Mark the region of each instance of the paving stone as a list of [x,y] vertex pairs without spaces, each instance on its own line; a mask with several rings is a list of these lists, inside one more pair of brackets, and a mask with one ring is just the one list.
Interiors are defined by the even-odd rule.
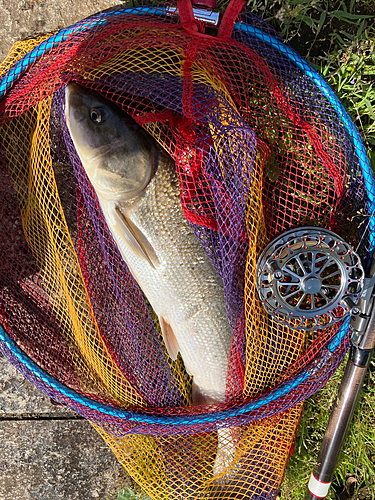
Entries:
[[[77,418],[76,414],[62,407],[53,405],[49,399],[24,378],[4,357],[0,354],[0,500],[111,500],[117,498],[116,492],[122,488],[133,484],[126,472],[116,459],[113,453],[87,421]],[[62,29],[88,16],[120,4],[120,0],[87,0],[81,3],[74,0],[0,0],[0,62],[4,59],[15,41],[22,40]]]
[[117,498],[117,491],[133,483],[108,446],[90,424],[68,409],[53,405],[50,400],[19,373],[0,352],[0,500],[88,500],[92,499],[109,500]]
[[24,421],[0,421],[0,500],[111,500],[117,497],[116,492],[126,485],[132,484],[110,450],[86,420],[60,420]]
[[88,0],[84,1],[68,0],[0,0],[0,62],[4,59],[12,45],[15,41],[22,40],[62,29],[88,16],[122,3],[118,0]]
[[18,372],[0,352],[0,419],[5,417],[9,418],[27,418],[40,416],[47,417],[76,417],[75,413],[64,407],[53,405],[50,399],[45,395]]

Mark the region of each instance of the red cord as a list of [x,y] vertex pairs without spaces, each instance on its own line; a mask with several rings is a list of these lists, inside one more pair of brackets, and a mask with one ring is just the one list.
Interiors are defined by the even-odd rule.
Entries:
[[239,14],[247,2],[244,0],[231,0],[223,16],[219,29],[218,33],[217,38],[222,39],[228,39],[231,37],[235,22]]

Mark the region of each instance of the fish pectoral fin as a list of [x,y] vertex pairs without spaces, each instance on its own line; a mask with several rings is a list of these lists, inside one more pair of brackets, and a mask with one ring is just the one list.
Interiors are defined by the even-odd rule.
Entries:
[[115,213],[121,224],[124,236],[131,251],[139,258],[141,258],[146,261],[155,269],[160,263],[155,251],[151,244],[139,228],[126,216],[117,204],[115,207]]
[[180,348],[172,328],[170,324],[161,316],[159,316],[159,321],[165,345],[168,353],[174,362],[177,358]]

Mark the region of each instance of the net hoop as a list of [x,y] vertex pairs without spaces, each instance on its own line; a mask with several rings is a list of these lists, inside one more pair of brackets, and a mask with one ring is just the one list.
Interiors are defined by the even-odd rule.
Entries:
[[[137,411],[127,411],[93,401],[83,396],[59,382],[49,375],[36,364],[13,342],[4,329],[0,326],[0,339],[15,356],[23,364],[39,378],[61,394],[84,406],[102,413],[133,422],[173,426],[186,425],[194,425],[204,423],[222,421],[227,419],[244,415],[278,400],[307,380],[315,374],[320,361],[324,359],[324,355],[333,355],[337,348],[344,340],[348,331],[349,322],[347,318],[330,341],[309,365],[294,377],[255,399],[239,405],[222,410],[190,414],[172,414],[168,415],[148,414]],[[375,186],[369,160],[364,145],[352,120],[334,92],[319,74],[291,48],[284,44],[276,38],[271,36],[256,28],[243,23],[235,23],[234,32],[241,31],[259,39],[288,58],[310,78],[339,114],[342,124],[350,136],[362,170],[369,201],[369,213],[375,213]],[[107,20],[113,16],[128,14],[165,16],[165,10],[159,8],[140,7],[132,9],[126,9],[101,14],[91,19],[85,20],[59,32],[43,42],[23,58],[0,79],[0,98],[2,98],[13,85],[28,69],[35,62],[44,54],[57,46],[69,36],[106,24]],[[369,223],[369,228],[371,248],[375,247],[375,222],[370,216]],[[283,411],[285,407],[281,405],[273,410],[273,414]],[[315,392],[316,387],[311,392],[308,396]],[[264,418],[260,416],[255,418]]]
[[[10,349],[17,359],[35,374],[39,378],[60,393],[78,403],[95,411],[128,421],[153,425],[184,426],[202,424],[226,420],[234,417],[238,417],[277,401],[314,375],[326,356],[331,357],[346,337],[349,321],[347,317],[335,335],[322,351],[321,355],[316,357],[310,365],[296,376],[254,400],[223,410],[199,413],[181,415],[177,414],[167,415],[147,414],[133,410],[127,411],[119,409],[90,400],[57,381],[38,366],[17,346],[0,325],[0,340]],[[286,409],[281,405],[270,414],[276,414]],[[308,396],[312,395],[316,390],[315,388]],[[260,416],[254,420],[264,418]]]

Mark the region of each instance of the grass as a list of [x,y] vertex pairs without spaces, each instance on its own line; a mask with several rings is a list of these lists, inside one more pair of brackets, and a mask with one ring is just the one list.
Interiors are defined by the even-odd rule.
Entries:
[[251,0],[247,3],[253,11],[275,26],[279,33],[324,76],[340,98],[357,126],[367,147],[374,169],[375,130],[375,29],[372,25],[375,12],[375,0],[360,1],[324,0],[279,0],[271,1]]
[[[254,0],[249,2],[266,19],[273,24],[295,49],[311,63],[325,78],[340,98],[357,126],[367,148],[373,169],[375,168],[375,30],[372,26],[371,16],[375,14],[375,1],[359,2],[328,1],[320,0],[313,1],[297,0],[269,2],[258,2]],[[353,417],[334,477],[329,499],[341,499],[358,498],[375,499],[375,362],[373,357],[364,385],[359,403]],[[327,385],[306,402],[296,441],[294,453],[290,460],[280,495],[282,500],[303,500],[308,480],[317,458],[330,413],[345,366],[344,362]]]
[[[375,29],[372,25],[375,12],[375,0],[249,0],[248,5],[253,11],[272,24],[285,39],[322,74],[340,98],[357,126],[367,147],[373,169],[375,170]],[[375,361],[373,357],[365,382],[360,401],[354,415],[335,475],[329,498],[375,500]],[[332,405],[337,395],[338,388],[344,369],[345,362],[324,388],[306,402],[296,441],[294,453],[290,460],[280,495],[282,500],[303,500],[306,486],[317,457]],[[218,0],[218,8],[223,11],[229,0]],[[140,497],[123,496],[118,500],[126,500]],[[133,4],[146,3],[142,0]]]
[[[343,498],[358,498],[357,491],[366,489],[369,500],[375,498],[375,359],[371,363],[360,397],[360,400],[354,414],[335,475],[330,493],[327,498],[334,500],[336,495],[351,483],[352,496],[344,496]],[[281,495],[281,500],[303,500],[306,490],[306,486],[318,455],[322,438],[326,428],[331,409],[338,393],[338,389],[345,367],[345,361],[325,387],[306,402],[295,445],[295,451],[289,462],[282,488]]]
[[118,494],[117,500],[152,500],[139,488],[131,488],[127,487],[127,488],[122,489]]

